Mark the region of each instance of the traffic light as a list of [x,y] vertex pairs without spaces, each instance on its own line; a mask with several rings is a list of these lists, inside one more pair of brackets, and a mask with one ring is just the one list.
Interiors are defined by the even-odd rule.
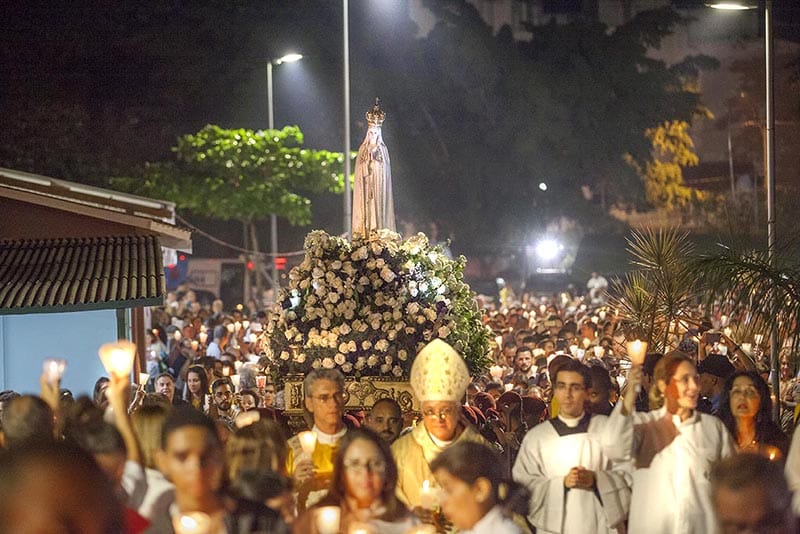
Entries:
[[275,269],[278,270],[282,271],[286,269],[286,265],[287,259],[286,257],[275,257],[274,260]]

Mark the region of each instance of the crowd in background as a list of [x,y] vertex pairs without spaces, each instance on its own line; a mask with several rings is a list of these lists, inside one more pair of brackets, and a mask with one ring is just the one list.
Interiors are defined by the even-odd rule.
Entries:
[[[792,490],[800,490],[800,444],[791,445],[800,394],[791,342],[780,353],[780,392],[771,391],[764,347],[735,341],[729,326],[741,319],[743,311],[727,309],[723,303],[694,309],[697,320],[673,336],[669,352],[646,354],[642,365],[632,365],[617,312],[605,300],[606,280],[593,273],[585,295],[562,293],[545,297],[501,291],[499,299],[482,299],[486,327],[493,332],[492,366],[471,376],[453,348],[434,341],[416,356],[410,379],[420,410],[404,413],[392,397],[349,412],[344,405],[345,378],[335,369],[317,369],[305,377],[303,388],[304,421],[291,420],[286,414],[282,378],[274,375],[257,347],[269,315],[253,301],[229,309],[219,299],[204,307],[191,291],[170,292],[163,307],[150,309],[146,353],[147,379],[138,384],[112,376],[97,379],[92,398],[76,398],[43,375],[39,396],[0,392],[0,434],[5,451],[0,457],[0,532],[55,532],[58,524],[70,532],[452,532],[743,532],[795,532],[800,499],[792,506]],[[772,421],[773,402],[782,406],[780,425]]]

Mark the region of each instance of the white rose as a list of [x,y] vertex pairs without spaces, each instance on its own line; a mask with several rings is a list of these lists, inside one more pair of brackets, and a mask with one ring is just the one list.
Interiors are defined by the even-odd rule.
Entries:
[[320,268],[319,267],[315,267],[312,272],[312,277],[315,279],[319,279],[324,277],[325,276],[325,272]]
[[330,369],[334,368],[335,364],[333,359],[329,357],[327,357],[322,360],[322,367],[326,369]]
[[408,354],[406,350],[404,349],[400,349],[402,350],[399,350],[397,355],[399,360],[404,361],[406,361],[408,357]]
[[330,292],[328,295],[328,300],[332,303],[336,304],[339,300],[339,294],[335,292]]
[[402,313],[400,310],[396,309],[392,312],[392,317],[394,320],[398,320],[402,318]]
[[288,351],[281,351],[280,355],[279,356],[281,360],[285,360],[284,361],[289,359],[290,355]]
[[390,372],[392,368],[393,367],[389,364],[382,364],[380,367],[380,371],[382,374],[386,374]]
[[348,352],[354,352],[358,351],[356,342],[353,340],[352,340],[348,342]]
[[382,258],[377,258],[376,261],[376,267],[380,268],[384,267],[386,263],[384,259]]
[[334,260],[330,265],[331,269],[336,270],[338,270],[342,268],[342,261],[338,260]]
[[428,320],[432,321],[436,320],[437,315],[436,311],[432,308],[427,308],[425,309],[424,309],[423,313]]
[[403,373],[401,366],[395,365],[392,370],[392,374],[396,377],[401,377]]
[[343,323],[339,328],[339,333],[342,335],[347,335],[351,330],[351,329],[348,323]]
[[367,330],[369,325],[365,324],[367,323],[362,323],[358,329],[358,332],[363,333]]
[[447,326],[440,326],[438,330],[438,337],[441,338],[445,338],[450,335],[451,331]]
[[359,370],[363,369],[366,365],[366,358],[363,357],[359,357],[356,362],[355,365],[355,369]]
[[411,302],[407,305],[406,309],[406,312],[411,315],[416,314],[419,310],[419,304],[415,302]]
[[431,340],[433,335],[433,331],[431,330],[426,329],[423,333],[423,338],[425,341],[429,341]]
[[311,366],[313,369],[317,369],[321,366],[321,362],[319,360],[315,360],[311,362]]
[[361,246],[355,251],[351,254],[351,260],[356,261],[363,260],[367,258],[368,254],[366,246]]
[[426,318],[422,315],[420,315],[416,317],[416,320],[417,324],[421,324],[425,323]]
[[349,362],[347,362],[341,365],[341,371],[344,373],[350,373],[353,369],[353,365]]
[[287,320],[292,321],[296,320],[297,319],[297,315],[295,311],[291,310],[289,310],[286,314],[286,316]]
[[364,340],[361,345],[362,346],[362,350],[366,351],[370,349],[372,346],[372,345],[371,341],[367,340]]
[[369,367],[375,367],[378,363],[379,362],[378,357],[374,355],[370,355],[367,359],[366,362]]
[[388,332],[387,335],[388,340],[393,341],[396,339],[396,332],[393,330],[392,330]]
[[337,365],[341,365],[340,366],[344,364],[346,360],[346,357],[340,352],[334,356],[334,361]]
[[373,253],[373,255],[377,256],[381,254],[383,250],[383,247],[379,241],[372,241],[370,247]]
[[383,339],[381,339],[376,342],[375,346],[376,350],[383,352],[384,352],[389,348],[389,344],[387,340]]
[[416,331],[417,330],[413,327],[406,327],[405,329],[405,333],[409,335],[413,335]]
[[340,344],[339,343],[338,350],[339,352],[344,353],[348,352],[348,344],[344,342]]
[[388,283],[392,282],[396,277],[396,275],[389,267],[385,266],[381,269],[380,275],[383,280]]
[[375,270],[376,266],[376,263],[374,259],[370,259],[366,264],[367,269],[370,270]]
[[358,285],[362,286],[366,286],[370,284],[370,281],[368,277],[366,276],[361,276],[358,281]]
[[295,362],[298,363],[302,364],[303,363],[306,361],[306,354],[304,353],[299,353],[294,359]]
[[370,325],[373,330],[379,330],[381,326],[381,324],[380,320],[373,320]]
[[390,355],[386,355],[384,358],[384,363],[388,364],[392,364],[393,362],[394,361],[392,356]]

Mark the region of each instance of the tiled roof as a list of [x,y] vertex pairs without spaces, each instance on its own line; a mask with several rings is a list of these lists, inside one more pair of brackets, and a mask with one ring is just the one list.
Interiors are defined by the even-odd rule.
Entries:
[[101,238],[73,238],[42,240],[0,241],[0,315],[96,309],[122,308],[160,304],[164,293],[164,282],[161,249],[158,238],[154,236],[122,236]]

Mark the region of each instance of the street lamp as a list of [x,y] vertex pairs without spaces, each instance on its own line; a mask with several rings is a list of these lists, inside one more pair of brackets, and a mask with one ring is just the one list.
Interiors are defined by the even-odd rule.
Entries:
[[[271,60],[267,63],[267,86],[268,108],[268,130],[274,130],[273,93],[273,65],[280,65],[284,63],[291,63],[296,62],[303,58],[302,54],[294,53],[289,53],[279,58]],[[272,261],[272,269],[273,289],[277,295],[277,288],[279,285],[279,278],[275,259],[278,254],[278,242],[277,215],[273,212],[270,216],[270,249]]]
[[[765,160],[765,177],[767,192],[768,264],[774,265],[776,216],[775,209],[775,160],[774,151],[775,135],[774,128],[775,124],[774,113],[774,42],[772,18],[773,14],[773,0],[765,0],[764,4],[765,8],[764,34],[765,38],[765,87],[766,91],[765,108],[766,121]],[[770,336],[771,370],[772,386],[774,391],[779,391],[778,352],[777,331],[773,328]],[[710,7],[722,10],[745,10],[757,8],[752,3],[728,1],[729,2],[713,2],[706,5]],[[779,417],[780,406],[778,402],[773,407],[775,418]],[[773,302],[773,312],[776,311],[777,303]]]
[[350,86],[349,63],[349,0],[343,0],[343,74],[344,84],[343,88],[344,126],[344,207],[343,227],[345,235],[349,238],[351,234],[352,212],[352,198],[349,178],[351,169],[350,150]]

